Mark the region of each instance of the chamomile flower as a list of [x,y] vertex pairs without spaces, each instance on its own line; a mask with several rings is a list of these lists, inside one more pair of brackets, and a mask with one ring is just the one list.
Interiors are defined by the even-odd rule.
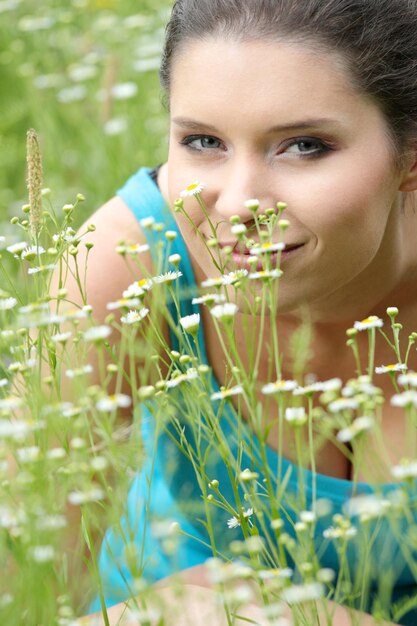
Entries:
[[250,255],[258,256],[260,255],[283,251],[286,245],[282,242],[275,242],[277,243],[269,242],[264,242],[259,245],[253,246],[249,251]]
[[14,396],[7,396],[9,397],[0,398],[0,410],[13,410],[20,407],[23,403],[21,399]]
[[399,407],[409,407],[413,406],[417,409],[417,391],[413,389],[413,390],[404,391],[403,393],[393,395],[390,402],[392,406]]
[[150,290],[152,286],[152,280],[143,278],[129,285],[127,289],[123,291],[122,298],[124,300],[132,298],[140,298],[144,296],[146,292]]
[[50,337],[51,341],[55,343],[66,343],[70,338],[72,336],[72,332],[68,331],[69,332],[58,333]]
[[271,270],[263,270],[251,273],[249,273],[248,278],[252,280],[260,280],[267,281],[280,278],[283,274],[282,270],[276,268]]
[[247,228],[245,224],[239,224],[241,223],[237,224],[234,224],[231,228],[231,232],[234,236],[238,237],[243,235],[247,232]]
[[155,222],[155,218],[152,216],[147,216],[147,217],[140,219],[139,224],[140,222],[141,227],[145,229],[151,229]]
[[107,303],[105,307],[109,310],[114,310],[125,307],[133,307],[140,306],[142,301],[138,298],[120,298],[119,300]]
[[22,251],[21,256],[22,259],[30,261],[35,259],[38,256],[45,253],[45,249],[43,247],[39,246],[28,246]]
[[219,391],[214,393],[210,396],[212,401],[213,400],[222,400],[233,396],[238,395],[243,393],[243,387],[240,385],[238,385],[228,389],[224,388]]
[[341,430],[337,433],[336,437],[340,442],[344,443],[352,441],[355,438],[361,433],[365,431],[369,430],[374,426],[375,422],[373,418],[368,416],[362,416],[355,419],[350,426],[345,428]]
[[376,367],[375,369],[375,373],[378,374],[390,373],[403,372],[407,370],[407,364],[397,363],[396,364],[392,364],[385,366],[386,365]]
[[218,304],[222,303],[226,301],[226,297],[222,294],[213,293],[209,293],[202,296],[198,297],[192,299],[192,304],[198,305],[201,304],[205,304],[209,305]]
[[68,500],[70,504],[75,505],[79,505],[84,504],[90,502],[94,502],[102,500],[105,498],[105,492],[101,488],[97,487],[92,487],[85,491],[75,491],[71,492],[68,496]]
[[304,407],[287,407],[285,410],[285,420],[295,426],[300,426],[304,425],[307,421],[307,417],[306,412]]
[[370,316],[366,319],[359,321],[354,322],[354,328],[359,331],[368,330],[374,328],[383,328],[383,320],[376,316]]
[[397,380],[398,382],[401,386],[405,386],[408,385],[416,389],[417,385],[417,372],[411,371],[408,372],[400,375],[399,376]]
[[288,604],[291,605],[314,601],[318,600],[325,595],[325,589],[324,585],[318,582],[313,582],[300,585],[293,585],[282,590],[281,595],[281,599]]
[[196,195],[201,193],[205,187],[205,185],[198,181],[194,181],[196,182],[192,183],[185,188],[180,194],[181,198],[197,196]]
[[92,365],[88,364],[85,365],[79,368],[73,369],[69,369],[65,371],[65,375],[69,378],[72,379],[87,375],[92,373],[93,369]]
[[169,285],[173,284],[172,283],[183,275],[181,271],[169,271],[165,273],[160,275],[153,278],[153,282],[157,284],[161,284],[165,283]]
[[13,308],[14,308],[17,303],[16,299],[12,297],[9,297],[4,299],[0,299],[0,311],[3,310],[9,310]]
[[108,338],[112,332],[112,327],[105,325],[101,325],[92,327],[87,330],[83,333],[84,340],[93,342],[100,341],[104,340]]
[[204,288],[218,287],[223,286],[232,285],[242,279],[246,278],[249,274],[248,270],[240,269],[223,275],[215,278],[209,278],[201,282],[201,286]]
[[109,395],[111,396],[105,396],[101,398],[97,401],[96,406],[97,410],[101,412],[110,412],[118,408],[126,408],[130,406],[132,401],[128,395],[118,393],[120,394]]
[[217,304],[209,310],[213,317],[222,321],[229,321],[234,318],[238,311],[238,307],[235,303],[227,302],[223,304]]
[[403,459],[399,464],[391,468],[391,473],[393,477],[399,480],[409,480],[417,478],[417,461],[413,461],[408,459]]
[[130,325],[137,323],[143,320],[149,313],[149,309],[144,307],[138,310],[132,310],[128,312],[126,316],[121,316],[121,321],[123,324]]
[[28,274],[31,275],[43,272],[53,271],[55,269],[55,265],[53,264],[48,264],[46,265],[42,265],[34,267],[28,268]]
[[278,380],[267,384],[262,387],[261,392],[265,395],[270,395],[295,390],[297,387],[297,382],[294,380]]
[[149,251],[149,245],[147,244],[133,244],[135,245],[126,246],[124,251],[128,254],[132,255],[136,255]]
[[[241,526],[241,519],[238,518],[234,516],[227,521],[227,525],[229,529],[233,529],[238,527]],[[250,518],[253,514],[253,508],[248,508],[248,509],[242,512],[242,517],[248,520],[249,524],[251,524],[251,522]]]
[[346,398],[342,397],[335,400],[328,405],[328,408],[331,413],[336,413],[347,410],[355,410],[360,406],[357,400],[353,398]]
[[16,257],[14,258],[19,258],[22,252],[28,247],[27,242],[17,242],[13,244],[12,244],[5,249]]
[[200,314],[196,313],[180,318],[180,323],[183,329],[191,334],[195,333],[198,330],[200,322]]
[[184,382],[189,382],[198,378],[198,371],[194,368],[189,368],[186,373],[180,374],[172,378],[166,382],[166,388],[171,389],[169,388],[174,388]]

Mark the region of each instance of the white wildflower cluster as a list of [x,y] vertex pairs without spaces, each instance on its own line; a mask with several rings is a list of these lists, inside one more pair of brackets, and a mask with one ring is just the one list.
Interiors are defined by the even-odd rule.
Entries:
[[246,520],[248,520],[249,525],[252,525],[251,518],[253,514],[253,508],[249,508],[246,510],[242,511],[241,515],[238,517],[239,516],[234,516],[227,521],[227,525],[229,529],[233,529],[238,527],[241,526],[242,522],[242,518]]
[[249,272],[244,269],[238,269],[240,270],[233,271],[214,278],[209,278],[201,282],[201,286],[204,288],[219,288],[223,286],[233,285],[249,276]]

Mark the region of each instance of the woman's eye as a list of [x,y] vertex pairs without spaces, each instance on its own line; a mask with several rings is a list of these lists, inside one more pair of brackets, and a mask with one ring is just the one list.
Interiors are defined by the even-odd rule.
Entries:
[[195,135],[186,137],[180,141],[180,144],[186,146],[191,149],[198,151],[209,150],[214,150],[220,148],[220,141],[215,138],[210,136],[200,135]]
[[286,153],[302,156],[308,157],[309,156],[318,156],[325,153],[331,149],[322,141],[317,139],[311,138],[301,138],[292,142],[284,151]]

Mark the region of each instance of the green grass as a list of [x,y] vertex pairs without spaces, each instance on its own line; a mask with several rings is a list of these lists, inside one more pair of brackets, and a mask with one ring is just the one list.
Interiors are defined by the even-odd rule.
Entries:
[[[72,201],[76,193],[82,192],[88,200],[78,218],[84,218],[114,193],[127,177],[141,165],[164,161],[166,150],[167,117],[163,107],[157,72],[166,19],[171,3],[166,0],[121,0],[117,1],[105,0],[47,0],[37,3],[26,0],[1,0],[0,8],[0,223],[6,222],[14,215],[20,215],[20,208],[27,200],[25,177],[25,137],[27,129],[34,127],[40,136],[44,165],[44,184],[53,190],[55,204]],[[126,99],[118,99],[114,91],[115,86],[127,83],[137,86],[137,93]],[[108,134],[113,118],[122,120],[126,128],[118,134]]]

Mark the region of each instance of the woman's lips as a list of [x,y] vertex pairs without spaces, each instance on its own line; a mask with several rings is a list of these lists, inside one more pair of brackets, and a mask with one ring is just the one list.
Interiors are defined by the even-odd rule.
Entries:
[[[265,259],[267,254],[264,254],[257,255],[258,263],[255,265],[248,261],[256,257],[250,254],[249,249],[239,250],[237,246],[235,245],[232,251],[231,256],[236,267],[254,271],[260,271],[266,267]],[[270,269],[275,269],[278,265],[279,260],[279,267],[293,256],[298,253],[305,244],[301,243],[299,244],[287,244],[283,251],[268,253],[269,260],[266,266]],[[220,245],[221,248],[231,244]]]

